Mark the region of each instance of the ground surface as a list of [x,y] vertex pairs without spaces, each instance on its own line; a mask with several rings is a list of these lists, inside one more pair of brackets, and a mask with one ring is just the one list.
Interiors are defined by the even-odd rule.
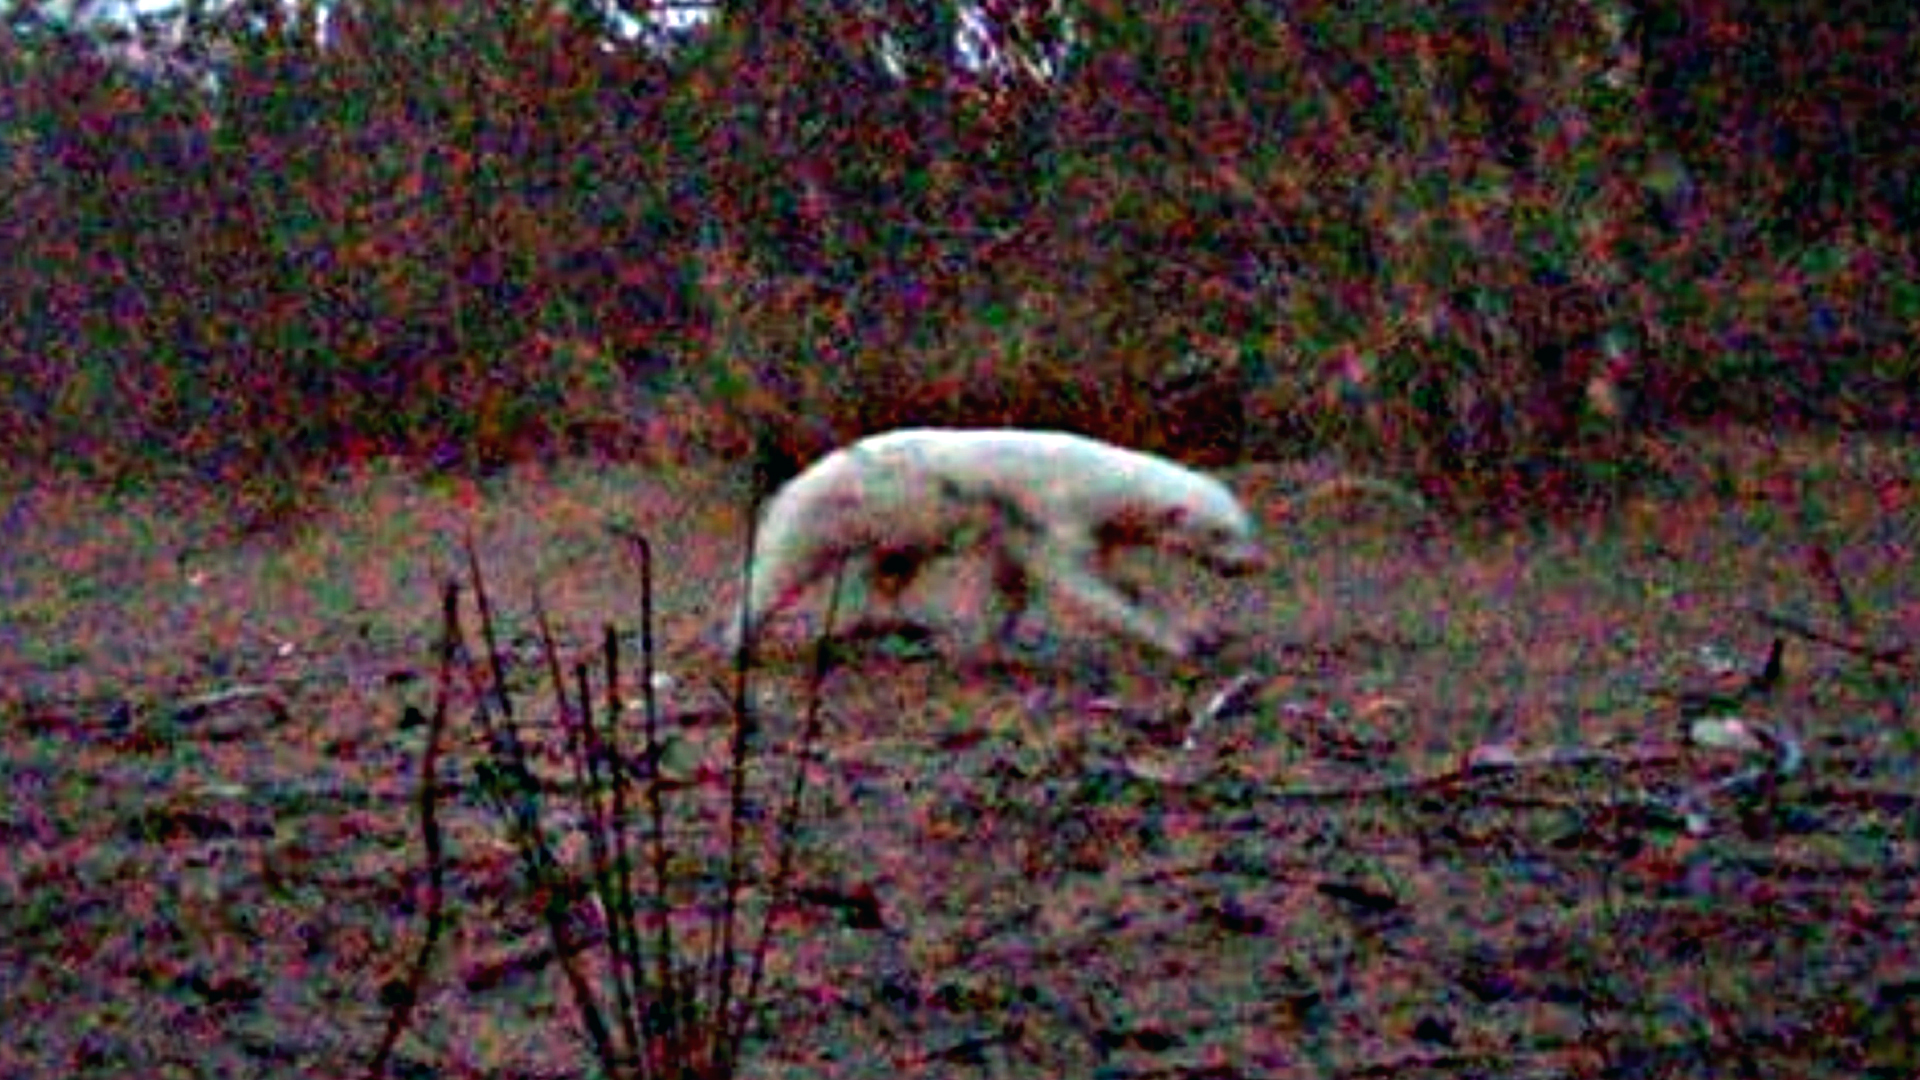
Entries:
[[[1648,690],[1710,682],[1718,665],[1758,669],[1776,632],[1756,608],[1886,650],[1920,644],[1920,454],[1884,445],[1793,443],[1733,432],[1675,444],[1681,484],[1601,519],[1497,534],[1467,526],[1420,546],[1406,541],[1391,510],[1320,524],[1283,521],[1278,470],[1250,468],[1231,477],[1272,530],[1283,571],[1235,591],[1169,574],[1156,584],[1189,611],[1251,628],[1216,669],[1187,673],[1057,623],[1047,652],[994,666],[969,651],[981,575],[967,566],[921,598],[942,630],[934,657],[878,643],[828,680],[824,749],[795,858],[803,903],[778,926],[752,1073],[800,1076],[1914,1076],[1920,1067],[1920,756],[1913,652],[1883,664],[1788,633],[1778,685],[1729,709],[1803,746],[1807,764],[1767,799],[1706,798],[1696,834],[1651,807],[1738,767],[1742,754],[1690,746],[1679,705]],[[380,999],[420,939],[421,847],[411,802],[424,734],[401,715],[431,700],[438,592],[471,528],[515,655],[525,660],[535,587],[572,654],[589,655],[601,624],[637,625],[637,578],[603,523],[624,518],[656,543],[668,721],[684,755],[684,852],[706,858],[723,726],[697,631],[725,611],[741,516],[724,484],[582,465],[465,488],[376,475],[339,486],[315,515],[279,537],[235,537],[209,500],[180,491],[111,498],[38,479],[0,482],[0,783],[0,1076],[361,1076],[387,1013]],[[454,939],[426,985],[396,1076],[584,1076],[587,1058],[553,967],[522,961],[541,941],[509,847],[471,792],[472,731],[461,727],[448,770]],[[766,749],[755,798],[777,800],[804,704],[804,626],[788,622],[760,685]],[[1241,673],[1255,676],[1251,698],[1180,749],[1166,725]],[[1483,757],[1603,750],[1610,760],[1437,781],[1477,748]],[[538,670],[515,674],[538,726]]]

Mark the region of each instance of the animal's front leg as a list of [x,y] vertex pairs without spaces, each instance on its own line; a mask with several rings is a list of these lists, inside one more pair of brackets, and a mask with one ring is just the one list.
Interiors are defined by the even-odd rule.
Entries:
[[794,605],[810,586],[832,572],[843,556],[830,552],[812,552],[790,557],[781,545],[769,545],[756,555],[753,569],[751,589],[744,603],[744,612],[730,611],[725,618],[723,637],[726,653],[730,656],[738,654],[745,642],[755,639],[774,615]]
[[1135,583],[1120,575],[1113,556],[1120,546],[1097,541],[1089,563],[1093,574],[1106,583],[1136,607],[1144,603],[1144,591]]
[[1177,628],[1142,604],[1136,603],[1090,568],[1107,562],[1092,551],[1078,545],[1055,543],[1047,546],[1043,553],[1044,572],[1065,599],[1111,629],[1128,635],[1178,657],[1189,657],[1202,650],[1203,642]]

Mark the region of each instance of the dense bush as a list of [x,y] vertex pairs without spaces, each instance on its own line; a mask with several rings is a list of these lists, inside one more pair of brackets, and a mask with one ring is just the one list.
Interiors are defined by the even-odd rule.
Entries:
[[[0,304],[0,449],[118,477],[184,469],[218,477],[300,473],[376,452],[479,468],[542,452],[768,452],[799,460],[859,431],[913,421],[1075,426],[1210,461],[1338,444],[1458,493],[1580,492],[1629,472],[1639,434],[1667,423],[1720,417],[1912,426],[1920,295],[1914,284],[1913,22],[1725,3],[1672,9],[1593,2],[1337,5],[1009,4],[972,23],[947,6],[735,5],[670,48],[619,38],[604,17],[560,7],[371,1],[335,9],[323,43],[311,19],[206,16],[162,67],[25,10],[0,35]],[[973,26],[964,64],[954,31]]]

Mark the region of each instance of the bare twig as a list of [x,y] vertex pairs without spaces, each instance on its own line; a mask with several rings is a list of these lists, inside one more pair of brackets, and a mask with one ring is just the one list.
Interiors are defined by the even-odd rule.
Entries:
[[[489,667],[491,685],[483,687],[485,694],[483,699],[499,710],[503,718],[510,720],[512,716],[511,702],[506,692],[504,653],[499,646],[491,600],[484,583],[475,542],[470,533],[463,539],[479,617],[482,642]],[[491,739],[493,731],[489,724],[486,731]],[[484,721],[488,718],[482,709],[479,714]]]
[[[1843,624],[1854,640],[1864,640],[1867,635],[1858,611],[1839,573],[1830,551],[1823,545],[1814,545],[1809,556],[1814,572],[1827,586]],[[1893,679],[1876,670],[1869,673],[1885,700],[1889,723],[1895,726],[1903,724],[1909,711],[1907,688],[1901,680]]]
[[1244,672],[1230,681],[1226,686],[1209,697],[1205,704],[1193,713],[1182,743],[1183,750],[1194,750],[1197,745],[1196,737],[1207,725],[1219,722],[1228,717],[1244,711],[1253,701],[1264,680],[1253,674]]
[[[577,891],[561,872],[542,825],[538,796],[538,784],[527,764],[524,747],[513,721],[510,698],[504,680],[504,661],[475,549],[469,538],[467,548],[492,683],[477,687],[475,716],[488,738],[488,758],[479,788],[506,821],[529,884],[537,900],[563,974],[599,1060],[614,1064],[618,1059],[613,1037],[576,959],[582,948],[568,919],[568,908]],[[542,614],[542,639],[550,670],[557,664],[557,651]],[[489,711],[496,706],[501,714],[496,720]]]
[[403,990],[394,997],[383,1036],[368,1069],[369,1080],[384,1078],[393,1051],[419,1001],[434,952],[450,922],[445,905],[445,854],[437,816],[439,759],[446,726],[453,668],[465,650],[458,629],[458,583],[448,582],[443,590],[442,623],[438,684],[421,761],[421,777],[417,801],[427,873],[427,892],[424,905],[427,931],[401,985]]
[[1831,553],[1825,545],[1815,544],[1809,552],[1809,560],[1814,573],[1828,589],[1844,626],[1857,638],[1863,636],[1858,611],[1839,573]]
[[[599,796],[602,780],[599,747],[592,714],[592,699],[585,665],[575,664],[576,694],[570,701],[557,645],[544,605],[536,591],[533,606],[542,650],[560,724],[566,732],[587,834],[593,885],[602,902],[607,923],[606,940],[618,942],[621,926],[604,887],[610,873],[605,814]],[[625,1044],[622,1048],[613,1031],[600,1016],[600,1002],[591,995],[591,985],[577,969],[565,970],[583,1024],[589,1031],[606,1030],[606,1039],[593,1038],[604,1067],[611,1072],[619,1068],[623,1051],[639,1045],[638,1033],[633,1029],[631,1004],[622,981],[617,949],[610,945],[615,960],[610,964],[615,990],[615,1020]],[[571,924],[548,917],[553,959],[567,969],[584,943],[570,937]],[[559,906],[553,888],[535,883],[545,896],[547,913]],[[552,881],[562,880],[556,869]]]
[[[1619,771],[1669,766],[1684,763],[1685,757],[1674,751],[1627,753],[1579,748],[1559,748],[1529,755],[1504,756],[1495,763],[1475,762],[1458,769],[1381,781],[1287,788],[1265,793],[1264,802],[1284,804],[1347,802],[1368,798],[1467,793],[1488,787],[1510,785],[1523,774],[1595,768]],[[1649,808],[1684,824],[1697,834],[1709,828],[1704,805],[1712,798],[1774,782],[1800,770],[1805,754],[1792,735],[1764,725],[1750,724],[1756,738],[1771,757],[1768,763],[1692,789],[1674,801],[1653,795],[1635,795],[1618,802]],[[1168,787],[1197,787],[1203,780],[1156,776],[1157,781]]]
[[[696,1033],[685,1029],[697,1003],[698,986],[675,969],[675,944],[670,919],[666,917],[669,855],[665,831],[665,808],[657,771],[661,750],[659,739],[659,706],[654,677],[656,648],[653,636],[654,615],[652,546],[645,536],[635,531],[621,530],[634,559],[640,581],[641,691],[643,706],[643,756],[649,768],[645,791],[649,833],[647,842],[657,906],[656,923],[654,990],[664,1006],[649,1023],[649,1034],[660,1038],[671,1055],[686,1057]],[[622,785],[615,788],[615,815],[624,836],[626,810]],[[629,937],[638,960],[638,935]],[[627,897],[632,895],[630,883],[622,887]],[[621,869],[628,865],[622,848]]]
[[[635,1055],[644,1053],[642,1025],[644,1011],[637,1006],[644,989],[644,953],[635,924],[634,889],[631,857],[627,837],[629,811],[627,794],[634,777],[624,762],[618,736],[623,710],[620,694],[619,643],[615,629],[608,625],[603,632],[602,650],[606,676],[604,757],[589,748],[589,787],[584,797],[597,807],[600,785],[610,786],[609,814],[605,823],[607,837],[600,843],[602,858],[611,857],[611,876],[604,865],[596,868],[597,887],[608,916],[611,967],[622,1028]],[[658,827],[656,749],[653,744],[653,696],[649,678],[645,692],[648,704],[648,728],[644,778],[655,797],[655,822]],[[643,615],[643,649],[650,652],[650,611]],[[670,930],[662,919],[663,955],[670,956]],[[590,710],[582,713],[582,731],[593,732]],[[588,699],[584,673],[579,687],[583,703]],[[655,887],[664,905],[665,883],[659,880]],[[651,670],[650,660],[643,665],[643,673]],[[643,599],[649,589],[643,583]]]
[[843,562],[832,580],[822,632],[815,643],[814,660],[808,688],[807,706],[799,748],[794,757],[795,773],[779,823],[775,865],[767,889],[767,903],[752,954],[747,982],[737,1015],[733,1017],[727,1039],[728,1055],[722,1075],[732,1075],[750,1016],[750,1010],[759,993],[774,917],[786,899],[800,809],[803,800],[808,772],[821,731],[825,681],[832,664],[831,640],[838,613],[845,567]]
[[1650,688],[1647,692],[1651,696],[1674,702],[1683,718],[1691,719],[1738,711],[1750,702],[1763,699],[1778,689],[1784,670],[1784,637],[1777,635],[1772,640],[1767,657],[1758,669],[1748,671],[1737,685],[1708,688]]
[[1774,726],[1743,718],[1717,720],[1704,718],[1695,723],[1733,725],[1738,734],[1751,737],[1750,745],[1757,745],[1767,759],[1731,775],[1697,785],[1681,795],[1672,805],[1684,815],[1690,832],[1700,836],[1711,830],[1707,804],[1714,798],[1745,791],[1764,791],[1798,772],[1804,764],[1805,755],[1800,743],[1792,734]]
[[[743,884],[742,819],[744,815],[746,758],[749,739],[756,726],[749,689],[754,634],[749,627],[753,581],[753,557],[758,538],[758,499],[747,516],[746,542],[741,558],[742,593],[735,656],[727,828],[728,864],[720,903],[709,937],[710,950],[705,968],[709,978],[716,1020],[711,1032],[716,1055],[734,1040],[730,1016],[734,972],[733,938],[739,892]],[[720,1074],[729,1074],[734,1054],[726,1051]]]
[[1857,639],[1834,634],[1787,615],[1754,607],[1751,615],[1765,626],[1843,651],[1873,663],[1891,666],[1911,671],[1914,649],[1903,646],[1871,646]]
[[260,701],[277,722],[286,723],[290,718],[290,712],[284,698],[269,686],[243,684],[197,695],[174,702],[171,715],[176,722],[183,723],[197,721],[211,714],[247,702]]

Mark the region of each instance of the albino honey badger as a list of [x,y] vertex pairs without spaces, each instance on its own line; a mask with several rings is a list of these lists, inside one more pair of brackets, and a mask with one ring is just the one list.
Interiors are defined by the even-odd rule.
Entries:
[[738,651],[743,630],[749,637],[848,559],[865,558],[875,594],[894,604],[929,560],[969,547],[986,549],[993,561],[993,583],[1007,609],[997,634],[1011,640],[1036,585],[1110,629],[1184,658],[1208,651],[1216,642],[1211,632],[1181,630],[1108,578],[1115,551],[1148,546],[1183,555],[1223,575],[1236,576],[1262,568],[1266,562],[1247,513],[1224,484],[1168,460],[1066,432],[1003,429],[906,429],[875,435],[833,452],[777,491],[762,515],[745,613],[728,631],[728,651]]

